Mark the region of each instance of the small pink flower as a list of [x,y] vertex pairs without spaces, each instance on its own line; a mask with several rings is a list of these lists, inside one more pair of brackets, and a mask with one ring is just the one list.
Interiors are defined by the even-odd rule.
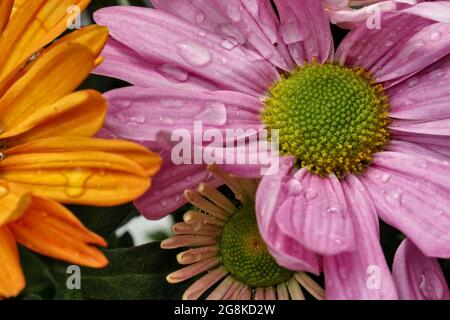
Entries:
[[[322,4],[315,0],[275,0],[280,19],[267,0],[207,0],[202,1],[154,0],[155,9],[117,7],[100,10],[95,16],[96,21],[109,27],[112,38],[103,54],[106,60],[96,72],[129,81],[133,86],[109,92],[110,110],[105,126],[116,136],[139,141],[161,140],[165,166],[154,182],[153,189],[135,204],[147,218],[158,219],[185,204],[181,192],[211,178],[203,165],[174,165],[170,160],[170,146],[162,133],[179,128],[192,129],[194,120],[202,120],[205,127],[224,131],[230,128],[253,129],[280,129],[281,168],[276,176],[263,176],[256,197],[256,209],[261,235],[278,263],[289,269],[325,274],[327,299],[357,298],[397,298],[397,291],[379,243],[378,217],[401,231],[427,256],[450,258],[450,188],[449,137],[450,7],[447,1],[429,2],[382,14],[382,29],[369,30],[363,23],[351,31],[335,52],[328,18]],[[259,166],[228,164],[221,167],[237,175],[260,178]],[[375,268],[380,275],[380,284],[367,282]]]

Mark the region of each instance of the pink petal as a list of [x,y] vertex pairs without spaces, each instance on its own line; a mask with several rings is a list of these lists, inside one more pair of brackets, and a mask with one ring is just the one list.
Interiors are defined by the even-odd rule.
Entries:
[[434,148],[427,147],[421,144],[398,140],[392,140],[389,144],[385,149],[386,151],[390,151],[408,154],[413,155],[420,157],[424,156],[426,157],[430,157],[442,160],[448,160],[447,156],[433,149]]
[[440,22],[449,23],[450,21],[450,3],[443,1],[435,1],[431,3],[421,3],[402,11],[405,12]]
[[328,59],[332,50],[332,37],[328,18],[320,1],[314,0],[305,0],[301,1],[293,0],[275,0],[281,21],[280,31],[282,36],[283,42],[288,45],[289,50],[293,59],[298,65],[302,65],[306,62],[310,62],[314,59],[324,62]]
[[217,86],[211,82],[198,77],[185,70],[169,64],[165,64],[147,61],[136,52],[126,46],[118,41],[110,38],[101,55],[106,59],[92,73],[117,78],[126,81],[134,85],[144,87],[171,87],[175,88],[205,90],[205,89],[218,90]]
[[448,231],[450,227],[450,187],[448,183],[450,174],[450,161],[418,155],[387,151],[375,155],[372,165],[360,179],[370,194],[377,208],[381,218],[401,231],[417,245],[427,256],[450,258],[450,235]]
[[398,290],[400,298],[403,300],[450,300],[450,292],[444,276],[437,259],[426,257],[410,240],[405,239],[399,247],[394,258],[393,271],[394,280]]
[[268,247],[271,254],[280,265],[292,270],[299,270],[311,272],[315,274],[319,274],[319,266],[317,256],[312,252],[306,249],[294,238],[285,235],[280,229],[275,219],[275,216],[281,204],[286,198],[288,194],[285,181],[289,179],[290,171],[293,165],[293,159],[289,158],[281,158],[280,169],[277,175],[264,176],[258,188],[256,199],[256,210],[259,228],[261,235]]
[[390,117],[398,119],[415,120],[426,121],[430,120],[449,119],[450,115],[449,101],[450,97],[450,90],[448,84],[450,77],[450,55],[399,84],[387,90],[387,93],[390,98],[389,102],[390,106]]
[[375,207],[366,190],[359,180],[354,176],[349,176],[342,184],[347,201],[348,209],[354,224],[356,246],[357,250],[351,253],[344,253],[333,256],[327,256],[323,258],[326,289],[325,290],[327,299],[396,299],[397,295],[394,283],[380,244],[378,218]]
[[206,169],[205,165],[174,165],[170,159],[170,153],[163,153],[164,164],[161,170],[152,180],[152,186],[148,192],[134,202],[137,208],[147,219],[156,220],[161,219],[187,203],[183,195],[185,189],[196,189],[199,183],[209,181],[214,187],[221,184],[216,180],[211,180],[210,176]]
[[230,0],[226,1],[220,0],[157,0],[152,2],[156,8],[168,12],[209,31],[215,33],[223,38],[223,46],[230,47],[240,44],[259,53],[263,57],[279,68],[289,70],[292,63],[290,59],[286,61],[274,45],[279,42],[277,31],[277,18],[268,0],[249,0],[245,1],[235,0]]
[[354,251],[355,247],[352,221],[347,210],[345,197],[339,181],[333,174],[326,178],[322,178],[310,172],[304,167],[288,180],[284,182],[287,188],[288,196],[281,204],[276,215],[276,220],[281,231],[287,235],[295,239],[308,249],[323,255],[332,255],[344,252]]
[[353,28],[359,23],[365,21],[376,12],[378,12],[374,10],[387,11],[395,10],[397,6],[394,1],[383,1],[371,5],[365,6],[357,10],[351,10],[328,11],[331,22],[340,26],[342,24],[346,27]]
[[104,8],[96,12],[95,17],[97,23],[108,26],[112,37],[133,49],[146,59],[153,61],[160,61],[183,69],[191,73],[209,80],[221,87],[248,93],[259,96],[265,93],[267,89],[279,76],[277,70],[268,62],[260,59],[259,55],[240,46],[232,48],[225,48],[222,44],[223,39],[215,34],[183,21],[176,17],[159,10],[147,9],[136,7],[120,7]]
[[121,137],[134,140],[155,140],[158,133],[163,130],[170,132],[177,129],[185,129],[192,133],[194,126],[194,121],[199,121],[204,129],[213,128],[219,128],[225,133],[226,129],[232,129],[236,128],[243,129],[253,128],[257,130],[261,125],[259,114],[262,105],[259,100],[251,96],[241,93],[229,91],[199,91],[168,88],[151,88],[127,87],[110,91],[106,95],[110,105],[106,123],[108,128]]
[[397,132],[404,132],[431,135],[450,136],[450,118],[446,118],[448,119],[443,119],[431,121],[411,121],[393,120],[389,128],[394,130]]
[[381,23],[382,29],[369,29],[363,23],[347,35],[340,45],[337,51],[337,58],[342,65],[361,66],[372,72],[376,80],[380,82],[396,79],[411,75],[423,69],[447,55],[450,51],[450,40],[449,25],[442,23],[436,23],[420,17],[397,12],[398,13],[383,13]]

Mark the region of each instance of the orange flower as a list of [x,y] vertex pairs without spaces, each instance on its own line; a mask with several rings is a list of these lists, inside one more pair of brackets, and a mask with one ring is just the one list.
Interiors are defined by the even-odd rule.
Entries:
[[127,141],[95,139],[91,138],[102,126],[108,104],[99,92],[90,90],[74,91],[102,59],[99,55],[108,37],[108,29],[98,26],[90,26],[74,32],[49,45],[55,39],[65,30],[70,16],[67,9],[74,4],[83,9],[89,4],[89,0],[1,0],[0,5],[0,231],[0,298],[15,296],[23,289],[25,283],[20,264],[16,243],[47,256],[90,267],[104,267],[108,262],[101,252],[91,245],[107,246],[105,240],[86,229],[74,215],[59,203],[105,206],[117,205],[131,201],[143,194],[150,185],[151,178],[159,169],[162,160],[155,154],[143,147]]

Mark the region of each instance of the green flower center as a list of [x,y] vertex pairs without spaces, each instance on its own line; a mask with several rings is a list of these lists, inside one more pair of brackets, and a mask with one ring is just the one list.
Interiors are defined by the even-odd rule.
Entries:
[[251,287],[264,287],[275,286],[287,281],[292,276],[293,272],[279,266],[269,253],[267,248],[259,233],[254,207],[254,203],[245,205],[232,214],[223,229],[220,240],[220,245],[222,262],[228,271],[241,282]]
[[389,132],[387,127],[389,123],[387,98],[384,94],[382,86],[374,82],[369,74],[362,68],[348,68],[340,65],[311,63],[302,67],[292,74],[278,82],[270,89],[270,93],[265,102],[265,108],[262,113],[262,119],[269,129],[279,129],[280,154],[295,156],[299,165],[320,176],[326,176],[333,172],[339,177],[349,174],[364,172],[371,161],[374,153],[381,151],[389,139]]

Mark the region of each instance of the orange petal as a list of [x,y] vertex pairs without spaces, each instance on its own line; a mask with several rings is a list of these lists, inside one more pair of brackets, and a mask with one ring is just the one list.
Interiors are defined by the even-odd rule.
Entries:
[[2,49],[2,55],[0,58],[0,78],[2,79],[12,71],[14,70],[36,52],[55,39],[66,30],[68,23],[70,24],[70,17],[73,17],[73,13],[68,12],[68,8],[74,5],[78,5],[82,11],[89,4],[90,0],[35,0],[31,1],[23,1],[15,4],[15,9],[10,21],[4,32],[0,42],[0,46]]
[[100,93],[90,90],[75,92],[64,97],[52,104],[45,105],[33,113],[29,113],[23,116],[17,124],[10,124],[11,130],[7,131],[0,135],[0,138],[5,138],[17,136],[5,142],[7,146],[16,145],[32,140],[63,135],[66,136],[84,136],[88,137],[93,135],[102,127],[107,108],[107,102]]
[[14,2],[14,0],[4,0],[0,1],[0,35],[4,31],[9,21],[11,14]]
[[20,219],[9,224],[10,228],[18,242],[31,250],[50,257],[81,265],[98,268],[106,266],[108,262],[104,255],[96,248],[90,245],[95,245],[106,246],[107,244],[104,239],[89,230],[69,211],[64,207],[56,202],[34,197],[30,207]]
[[17,183],[31,190],[36,195],[50,198],[60,202],[67,203],[106,206],[119,205],[133,200],[142,195],[150,185],[150,179],[147,173],[140,165],[126,157],[111,153],[96,151],[71,151],[66,147],[55,152],[23,153],[9,155],[6,151],[6,158],[0,162],[0,178]]
[[107,27],[95,25],[91,25],[80,29],[70,33],[59,40],[52,46],[55,46],[64,43],[70,42],[71,43],[76,43],[88,47],[96,57],[100,55],[108,39],[109,32]]
[[0,227],[0,262],[1,260],[0,269],[0,298],[4,298],[13,297],[19,294],[21,290],[25,287],[25,279],[21,267],[16,243],[12,233],[7,226]]
[[5,156],[22,154],[27,153],[49,153],[58,152],[62,150],[87,152],[90,151],[98,151],[120,155],[133,161],[140,165],[145,171],[147,175],[152,176],[159,170],[162,163],[161,159],[157,154],[138,144],[132,142],[120,140],[112,140],[85,138],[72,137],[57,137],[33,141],[4,151]]
[[30,191],[18,185],[8,182],[9,181],[0,180],[0,226],[1,226],[20,217],[28,206],[29,206],[31,198]]
[[89,73],[94,63],[94,57],[90,50],[78,44],[66,43],[66,44],[58,46],[42,55],[30,68],[23,77],[14,84],[5,94],[0,101],[0,119],[2,119],[3,131],[7,131],[12,130],[31,114],[37,114],[48,105],[52,104],[75,89],[86,77]]

